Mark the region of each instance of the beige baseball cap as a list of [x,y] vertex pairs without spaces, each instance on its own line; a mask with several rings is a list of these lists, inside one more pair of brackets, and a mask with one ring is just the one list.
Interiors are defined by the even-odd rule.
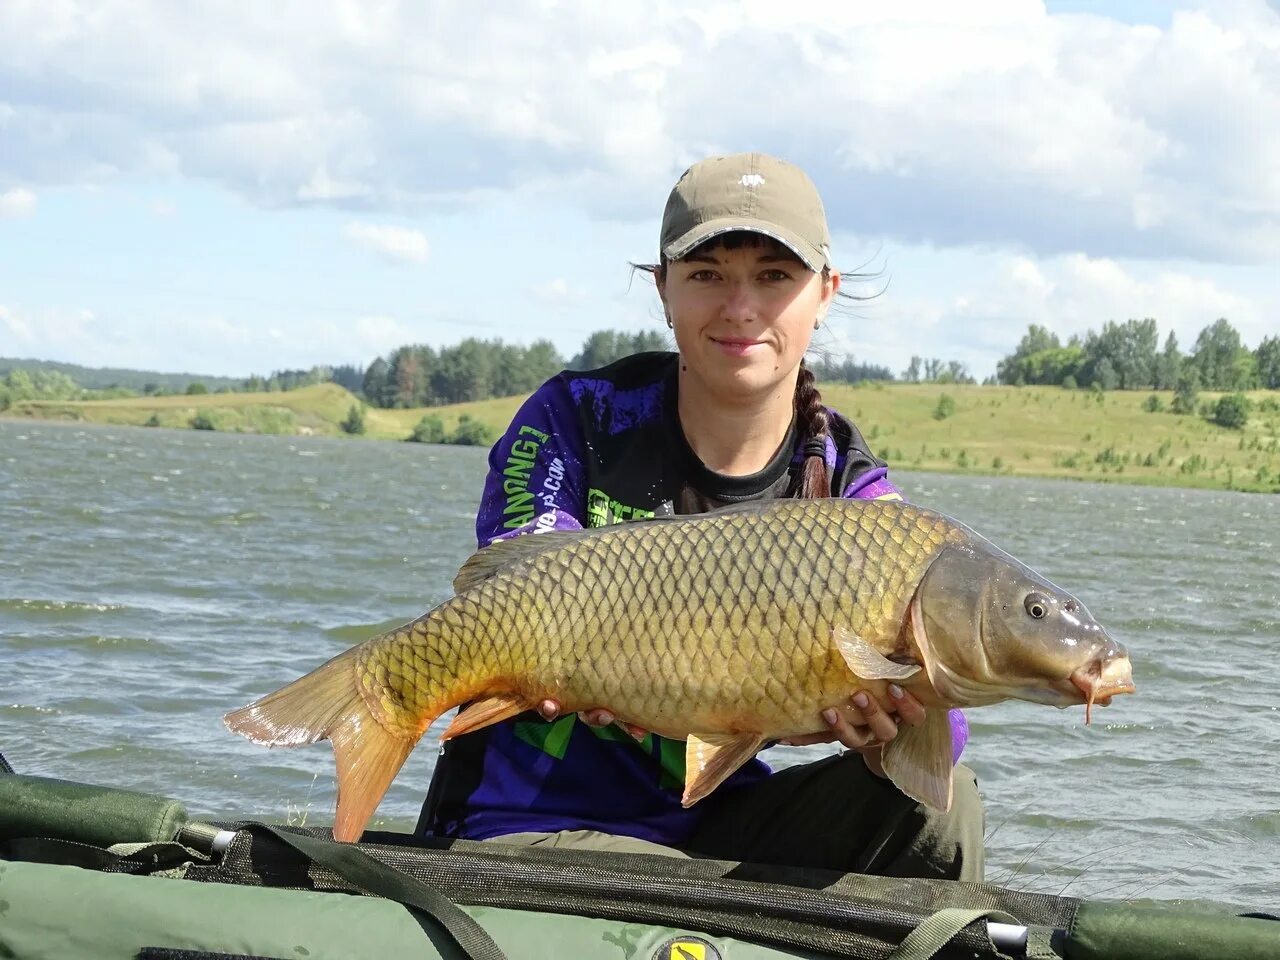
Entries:
[[830,240],[824,209],[816,187],[805,173],[793,164],[759,152],[707,158],[686,170],[673,189],[666,204],[661,227],[660,249],[666,258],[677,261],[711,237],[734,231],[749,231],[769,236],[788,247],[815,273],[831,265]]

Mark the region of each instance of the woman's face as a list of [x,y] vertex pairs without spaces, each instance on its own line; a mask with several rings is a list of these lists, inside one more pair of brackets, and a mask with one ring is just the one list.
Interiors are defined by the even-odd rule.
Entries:
[[684,376],[695,378],[712,393],[731,401],[755,398],[792,383],[818,321],[823,317],[839,285],[839,275],[832,271],[825,281],[788,252],[767,241],[726,249],[720,246],[697,249],[683,260],[670,262],[658,286],[684,365]]

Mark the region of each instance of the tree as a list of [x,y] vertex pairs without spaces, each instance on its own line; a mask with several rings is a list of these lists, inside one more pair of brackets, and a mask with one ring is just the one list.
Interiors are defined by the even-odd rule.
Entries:
[[467,338],[455,346],[443,348],[440,352],[436,371],[431,382],[433,392],[438,401],[446,404],[485,399],[492,396],[495,346],[500,346],[500,341],[493,344],[482,342],[474,338]]
[[353,435],[365,434],[365,423],[364,410],[360,404],[356,403],[350,406],[347,417],[340,425],[342,430],[348,434]]
[[1272,336],[1263,339],[1254,354],[1258,378],[1258,385],[1265,389],[1280,389],[1280,337]]
[[568,369],[578,370],[595,369],[636,353],[667,349],[666,337],[659,332],[650,330],[633,333],[625,331],[606,330],[592,333],[584,343],[582,351],[569,362]]
[[1250,389],[1256,376],[1256,360],[1250,352],[1243,347],[1239,334],[1226,319],[1220,318],[1200,332],[1189,361],[1199,372],[1201,384],[1207,389],[1229,391]]
[[[1129,320],[1122,324],[1109,321],[1105,322],[1100,333],[1089,331],[1085,338],[1083,371],[1085,382],[1100,382],[1105,389],[1137,389],[1153,385],[1157,357],[1158,335],[1156,320],[1148,318],[1143,320]],[[1102,368],[1105,361],[1111,373],[1103,375]]]
[[1248,398],[1243,393],[1233,393],[1220,397],[1214,409],[1213,422],[1220,426],[1230,429],[1242,429],[1247,423],[1252,406]]
[[209,393],[207,386],[202,382],[197,381],[189,384],[185,391],[186,395],[205,395]]
[[1090,385],[1104,390],[1114,390],[1119,386],[1120,380],[1110,357],[1103,356],[1094,368],[1094,379]]
[[1173,389],[1176,385],[1183,361],[1174,332],[1170,331],[1167,336],[1163,350],[1156,360],[1153,381],[1153,388],[1160,390]]
[[1021,374],[1025,383],[1036,382],[1026,377],[1022,365],[1026,358],[1043,351],[1060,348],[1061,344],[1057,336],[1046,328],[1037,324],[1031,324],[1027,332],[1018,343],[1014,353],[1000,360],[997,365],[997,378],[1001,384],[1014,384]]
[[1188,363],[1184,364],[1177,381],[1174,398],[1171,405],[1171,410],[1177,414],[1190,414],[1195,412],[1198,393],[1201,383],[1198,368]]
[[904,381],[911,383],[920,383],[922,362],[921,357],[913,355],[908,368],[904,371],[903,376]]
[[369,366],[365,372],[362,383],[361,392],[369,403],[378,407],[386,407],[390,405],[387,401],[388,388],[391,368],[389,363],[384,359],[378,356]]

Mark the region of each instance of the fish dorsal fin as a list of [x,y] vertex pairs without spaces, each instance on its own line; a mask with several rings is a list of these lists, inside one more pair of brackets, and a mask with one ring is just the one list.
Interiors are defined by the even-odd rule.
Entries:
[[686,781],[681,805],[687,808],[706,796],[747,761],[753,758],[765,741],[765,736],[757,733],[721,734],[715,732],[688,736],[686,747]]
[[860,678],[870,680],[903,680],[909,678],[919,672],[921,668],[918,664],[900,664],[888,659],[863,640],[845,628],[836,625],[834,629],[834,639],[845,661],[853,673]]
[[523,534],[509,539],[496,541],[478,550],[465,561],[453,580],[453,589],[456,594],[461,594],[499,573],[520,563],[596,534],[599,530],[571,530]]
[[884,748],[882,762],[886,775],[907,796],[943,812],[949,811],[952,799],[952,771],[954,766],[952,734],[949,712],[944,708],[927,709],[925,723],[915,727],[904,725]]

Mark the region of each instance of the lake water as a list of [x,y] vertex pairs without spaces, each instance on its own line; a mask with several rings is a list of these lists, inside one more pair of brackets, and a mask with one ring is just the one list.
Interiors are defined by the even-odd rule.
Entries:
[[[472,548],[474,507],[486,465],[482,450],[360,441],[107,428],[0,421],[0,749],[19,772],[123,786],[178,797],[194,812],[329,821],[334,798],[329,746],[267,751],[225,731],[220,714],[282,684],[378,630],[402,623],[449,595],[451,577]],[[1280,497],[1061,482],[896,473],[909,498],[960,518],[1080,597],[1131,653],[1139,693],[1097,711],[1086,728],[1082,711],[1011,703],[972,711],[967,762],[977,770],[988,810],[989,879],[1019,888],[1112,898],[1196,897],[1255,907],[1280,907],[1280,565]],[[411,828],[429,779],[435,751],[424,740],[383,802],[376,823],[395,829]],[[825,748],[775,748],[768,758],[779,766],[809,758]]]

